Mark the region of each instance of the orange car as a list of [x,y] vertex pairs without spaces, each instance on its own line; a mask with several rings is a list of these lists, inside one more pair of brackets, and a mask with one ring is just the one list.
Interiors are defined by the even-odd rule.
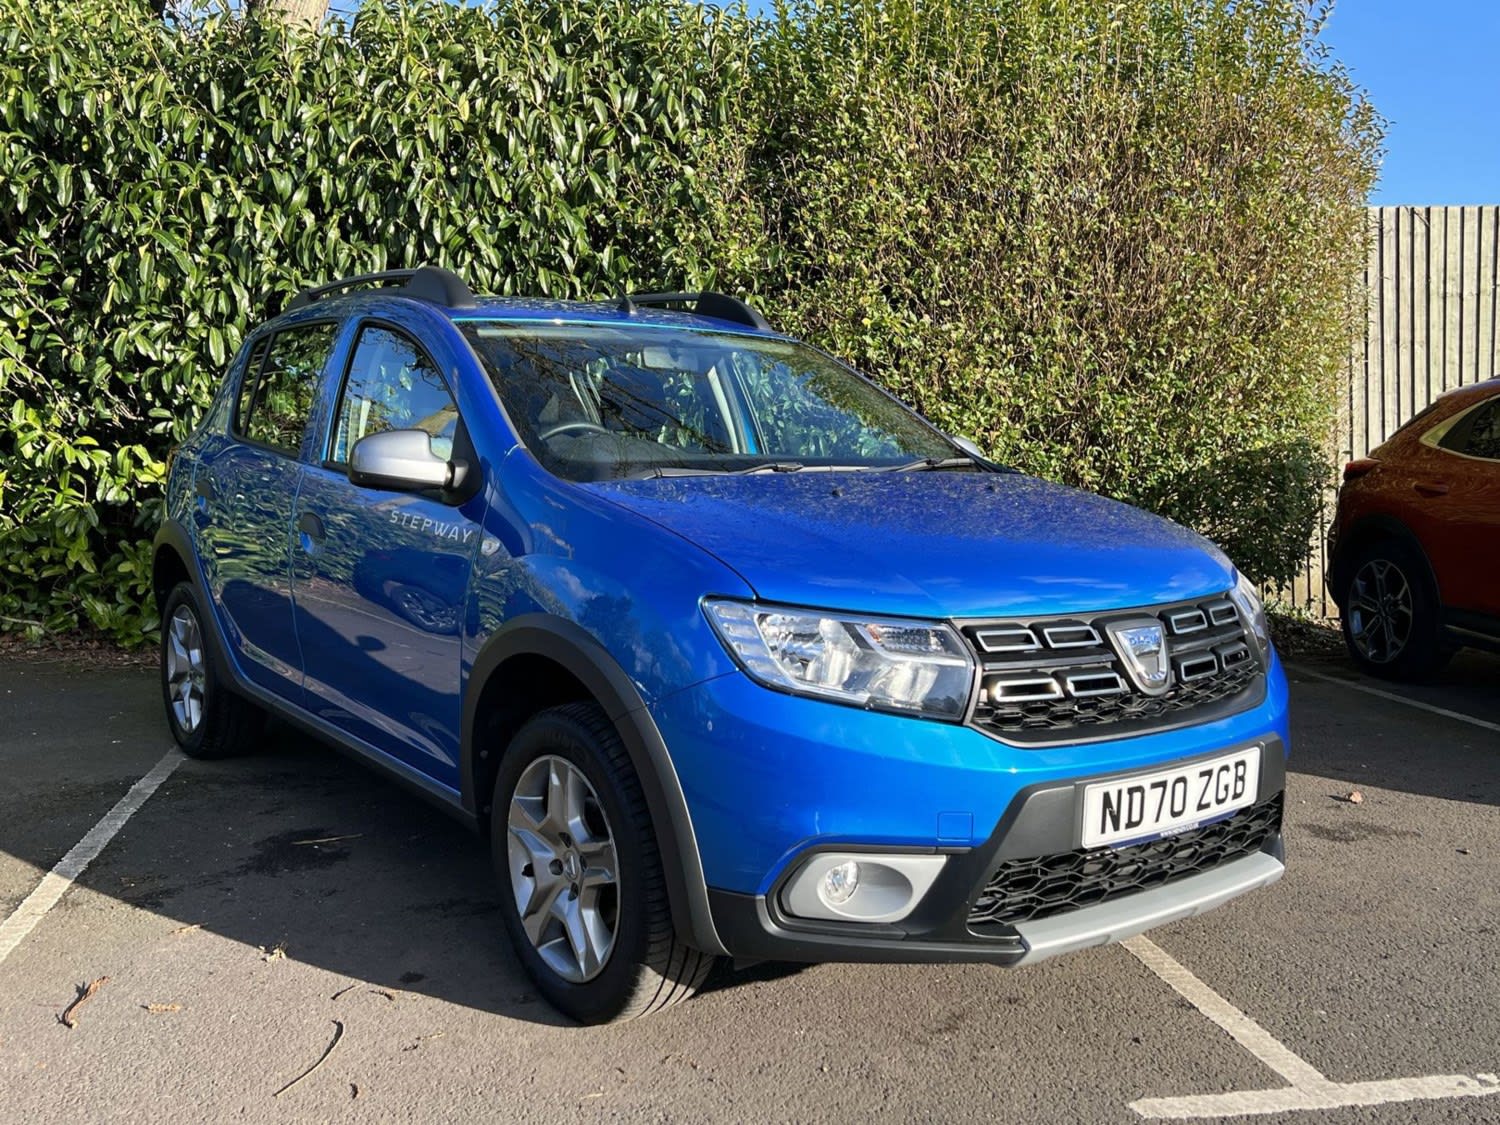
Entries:
[[1420,678],[1441,668],[1454,651],[1466,645],[1500,651],[1500,377],[1445,394],[1365,458],[1348,462],[1330,535],[1328,586],[1341,611],[1344,638],[1354,661],[1366,671],[1390,678]]

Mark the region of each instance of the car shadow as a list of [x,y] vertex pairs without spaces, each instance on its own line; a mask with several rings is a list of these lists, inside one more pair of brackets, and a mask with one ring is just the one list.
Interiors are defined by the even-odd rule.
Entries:
[[558,1026],[570,1024],[537,994],[508,943],[485,841],[447,815],[360,764],[283,725],[272,723],[259,752],[239,760],[183,763],[79,882],[84,886],[171,920],[170,929],[190,925],[231,939],[271,959],[280,956],[324,969],[338,977],[329,993],[361,987],[395,1000],[403,993],[416,993],[517,1019]]
[[[285,959],[327,970],[329,997],[361,989],[394,1001],[416,994],[538,1025],[572,1026],[540,996],[516,957],[504,928],[486,840],[406,788],[285,723],[272,720],[254,754],[221,761],[184,760],[76,881],[79,888],[159,916],[162,937],[197,929],[242,945],[246,958]],[[19,678],[0,662],[0,765],[13,784],[0,787],[0,918],[5,918],[48,870],[171,748],[153,671],[44,667]],[[735,968],[725,962],[711,974],[704,991],[718,991],[793,975],[804,967],[763,963]]]

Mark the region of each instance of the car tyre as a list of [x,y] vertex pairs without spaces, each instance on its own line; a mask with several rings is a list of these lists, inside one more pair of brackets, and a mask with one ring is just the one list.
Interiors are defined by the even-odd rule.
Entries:
[[539,712],[522,727],[508,746],[495,782],[491,842],[506,928],[529,975],[547,1000],[560,1011],[586,1025],[619,1022],[660,1011],[694,995],[715,964],[715,958],[685,945],[676,938],[658,846],[641,786],[618,734],[600,706],[577,702]]
[[175,741],[185,754],[195,759],[220,759],[244,754],[255,748],[264,729],[264,711],[230,689],[214,660],[213,651],[207,640],[203,611],[189,582],[177,583],[164,603],[161,618],[160,673],[166,716]]
[[1439,598],[1425,563],[1414,548],[1398,539],[1384,539],[1361,547],[1347,572],[1342,601],[1342,632],[1350,656],[1362,671],[1392,680],[1418,680],[1431,676],[1445,665],[1456,650],[1443,642]]

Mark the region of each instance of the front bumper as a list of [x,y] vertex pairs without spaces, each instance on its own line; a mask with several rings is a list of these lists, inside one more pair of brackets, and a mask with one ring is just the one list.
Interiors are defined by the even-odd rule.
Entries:
[[1018,925],[1016,939],[980,939],[970,933],[957,940],[935,940],[899,935],[867,933],[817,934],[783,929],[767,910],[765,898],[710,891],[714,922],[721,939],[736,957],[749,960],[881,962],[888,963],[983,962],[1013,967],[1096,946],[1117,942],[1163,924],[1204,913],[1246,893],[1277,882],[1284,872],[1279,845],[1274,853],[1261,853],[1243,858],[1191,878],[1141,892],[1124,899]]
[[[1012,965],[1118,939],[1169,920],[1202,912],[1279,877],[1282,872],[1279,797],[1284,789],[1287,730],[1285,675],[1273,656],[1262,701],[1240,713],[1201,725],[1116,740],[1033,749],[1009,747],[969,728],[870,712],[769,692],[734,672],[660,701],[651,709],[681,781],[705,873],[714,929],[723,948],[739,958],[817,961],[977,961]],[[1278,799],[1274,826],[1262,832],[1253,854],[1231,853],[1210,869],[1174,874],[1168,882],[1007,925],[971,924],[971,909],[1001,862],[1077,851],[1083,786],[1167,764],[1184,764],[1255,744],[1263,748],[1257,804]],[[807,858],[822,851],[945,855],[943,871],[913,910],[898,922],[819,921],[787,915],[781,893]]]
[[[1083,786],[1102,779],[1096,775],[1067,782],[1037,785],[1020,794],[985,846],[968,849],[932,849],[949,857],[942,873],[909,917],[891,925],[817,921],[791,916],[782,908],[787,877],[818,847],[805,851],[767,894],[746,894],[709,890],[713,919],[721,942],[737,957],[756,960],[914,962],[982,962],[1014,966],[1125,938],[1166,922],[1199,914],[1279,879],[1284,870],[1279,808],[1285,785],[1283,744],[1276,738],[1263,739],[1262,770],[1255,807],[1245,812],[1247,818],[1260,809],[1274,809],[1274,828],[1257,841],[1257,849],[1202,871],[1107,899],[1008,924],[974,921],[972,907],[1001,863],[1036,856],[1060,856],[1076,852],[1075,823]],[[897,849],[866,848],[872,856]]]

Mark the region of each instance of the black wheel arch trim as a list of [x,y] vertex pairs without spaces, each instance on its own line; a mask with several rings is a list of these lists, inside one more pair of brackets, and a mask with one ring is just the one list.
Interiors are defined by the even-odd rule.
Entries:
[[544,613],[533,613],[512,618],[487,638],[470,668],[464,691],[460,770],[463,809],[471,817],[480,822],[483,795],[475,793],[476,739],[479,705],[488,681],[509,658],[538,655],[560,665],[577,679],[603,709],[620,736],[638,776],[655,829],[674,923],[681,940],[705,953],[721,955],[726,952],[715,930],[700,854],[686,799],[666,745],[638,689],[618,662],[583,627],[567,619]]
[[220,624],[207,590],[203,582],[201,570],[196,563],[197,556],[188,533],[176,519],[168,519],[163,521],[153,541],[153,586],[157,561],[164,548],[175,553],[184,570],[207,620],[202,623],[218,671],[229,679],[242,694],[252,695],[256,694],[241,674],[236,662],[228,658],[228,650],[220,634]]
[[1425,578],[1441,603],[1441,589],[1430,560],[1418,537],[1399,518],[1386,514],[1374,514],[1361,519],[1340,535],[1337,549],[1328,576],[1331,595],[1341,611],[1347,610],[1343,600],[1350,575],[1346,572],[1357,553],[1364,545],[1384,539],[1395,539],[1412,550],[1421,561]]

